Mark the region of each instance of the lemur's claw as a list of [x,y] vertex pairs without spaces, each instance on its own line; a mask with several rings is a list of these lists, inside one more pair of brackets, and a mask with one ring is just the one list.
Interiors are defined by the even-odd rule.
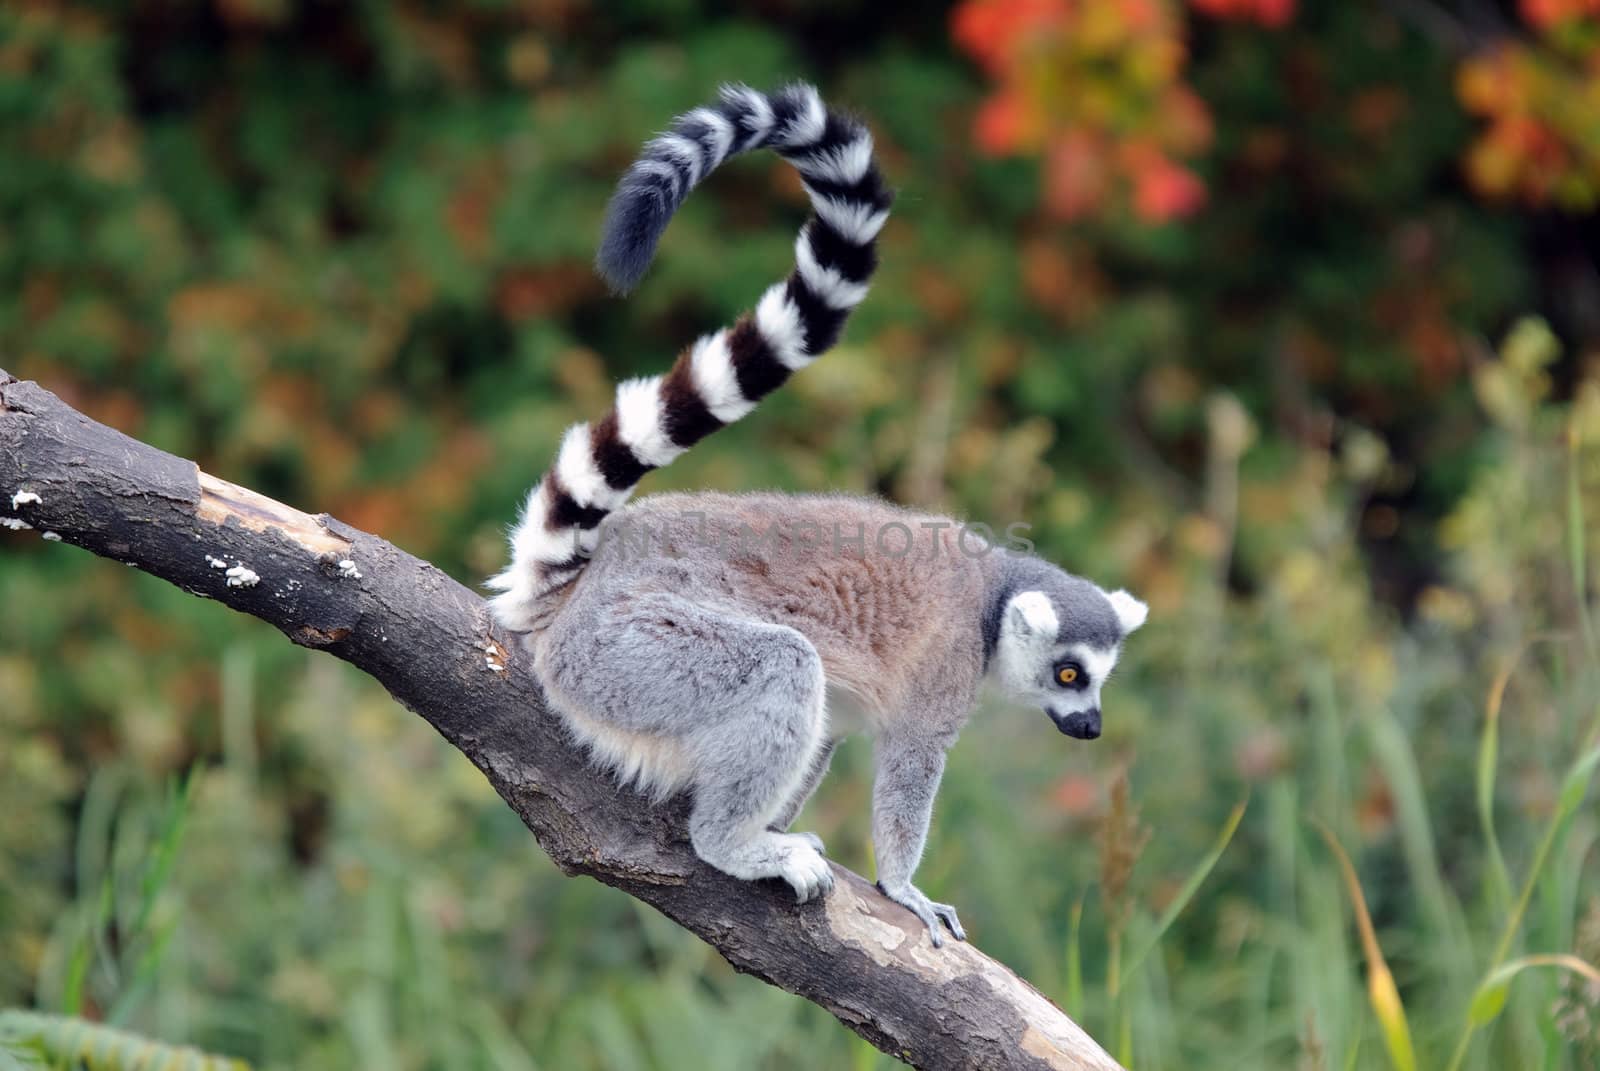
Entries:
[[935,903],[909,883],[895,887],[892,891],[879,882],[877,887],[889,899],[907,908],[927,927],[931,944],[935,947],[942,947],[944,939],[943,927],[947,926],[958,941],[965,941],[966,935],[958,920],[955,908],[947,904]]
[[[966,934],[958,919],[956,911],[952,905],[936,903],[930,903],[935,915],[948,927],[955,938],[959,941],[966,941]],[[939,943],[936,939],[935,944]]]
[[803,891],[797,891],[796,898],[797,904],[802,904],[814,899],[823,899],[833,890],[834,880],[831,869],[827,869],[818,875],[814,883]]

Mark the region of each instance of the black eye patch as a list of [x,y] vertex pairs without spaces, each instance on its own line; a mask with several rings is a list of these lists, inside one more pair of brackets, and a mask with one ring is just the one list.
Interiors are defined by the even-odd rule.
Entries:
[[1057,665],[1054,672],[1055,681],[1060,687],[1075,689],[1082,689],[1088,685],[1088,676],[1082,666],[1076,662],[1069,661]]

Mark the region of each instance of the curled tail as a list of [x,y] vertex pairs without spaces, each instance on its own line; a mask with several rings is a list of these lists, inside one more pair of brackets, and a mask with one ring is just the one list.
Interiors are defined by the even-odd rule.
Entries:
[[708,434],[748,413],[759,400],[834,344],[850,311],[862,300],[877,262],[874,244],[893,200],[873,161],[871,135],[859,122],[825,108],[814,88],[797,84],[770,96],[742,86],[724,87],[720,102],[682,115],[668,132],[649,142],[620,182],[609,206],[596,266],[613,288],[624,292],[640,280],[673,213],[701,180],[731,154],[770,147],[799,170],[814,211],[795,241],[796,266],[787,278],[767,289],[752,312],[683,351],[667,374],[620,383],[613,408],[597,422],[568,429],[553,467],[533,490],[511,537],[512,565],[488,583],[503,592],[491,601],[496,618],[509,629],[528,629],[540,596],[577,576],[598,541],[600,520],[623,504],[644,474],[667,464]]

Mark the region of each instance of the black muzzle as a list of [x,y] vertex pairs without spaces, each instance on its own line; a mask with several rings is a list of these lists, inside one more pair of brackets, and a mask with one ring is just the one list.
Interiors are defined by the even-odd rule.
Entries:
[[1101,734],[1101,712],[1097,707],[1089,710],[1077,712],[1062,716],[1049,712],[1052,719],[1063,734],[1076,739],[1091,740],[1098,738]]

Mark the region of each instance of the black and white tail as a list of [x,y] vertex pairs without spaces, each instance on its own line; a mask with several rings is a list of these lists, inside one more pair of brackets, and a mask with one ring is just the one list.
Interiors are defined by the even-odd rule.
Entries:
[[795,241],[796,266],[789,276],[766,291],[751,314],[691,345],[665,375],[620,383],[613,408],[598,422],[568,429],[554,466],[531,492],[511,538],[512,564],[488,583],[502,592],[491,601],[496,620],[509,629],[528,630],[540,596],[576,577],[598,542],[600,521],[623,504],[644,474],[669,463],[706,435],[746,415],[758,401],[834,344],[850,311],[863,299],[876,264],[875,241],[893,201],[873,161],[871,134],[858,121],[826,109],[814,88],[798,84],[770,96],[743,86],[724,87],[719,103],[691,111],[647,145],[622,179],[610,203],[596,265],[615,290],[626,291],[640,280],[671,217],[694,187],[731,154],[770,147],[799,170],[814,211]]

